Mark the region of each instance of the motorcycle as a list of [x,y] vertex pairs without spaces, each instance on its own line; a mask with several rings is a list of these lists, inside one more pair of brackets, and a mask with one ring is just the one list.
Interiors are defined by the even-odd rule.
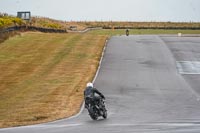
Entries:
[[89,103],[87,106],[88,112],[91,118],[91,119],[95,120],[99,119],[97,118],[102,116],[105,120],[107,117],[107,111],[105,107],[105,100],[101,98],[98,99],[100,100],[94,100],[93,98],[89,97],[88,97],[85,99],[87,103]]
[[126,36],[129,36],[129,30],[127,28],[126,32]]

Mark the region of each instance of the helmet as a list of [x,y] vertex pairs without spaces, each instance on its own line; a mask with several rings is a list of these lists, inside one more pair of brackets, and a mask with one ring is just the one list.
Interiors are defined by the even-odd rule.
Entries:
[[93,83],[89,82],[88,84],[87,82],[87,87],[92,87],[93,89]]

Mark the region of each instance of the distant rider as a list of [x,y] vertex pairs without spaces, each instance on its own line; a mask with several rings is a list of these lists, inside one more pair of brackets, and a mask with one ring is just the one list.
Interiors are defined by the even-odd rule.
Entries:
[[[89,82],[89,84],[88,82],[86,88],[84,92],[85,104],[85,108],[89,109],[88,108],[88,104],[89,105],[88,101],[86,99],[87,97],[91,98],[97,103],[99,103],[100,99],[101,98],[105,99],[105,96],[95,88],[93,87],[93,83]],[[96,94],[100,95],[98,96],[94,95]]]
[[128,37],[129,33],[129,29],[126,29],[126,34]]

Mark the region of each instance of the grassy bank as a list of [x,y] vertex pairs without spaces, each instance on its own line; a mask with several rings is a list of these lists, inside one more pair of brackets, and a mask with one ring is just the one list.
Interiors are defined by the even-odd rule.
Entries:
[[83,98],[83,90],[85,87],[86,82],[91,81],[98,65],[98,63],[106,37],[105,35],[79,34],[55,34],[27,32],[11,38],[0,44],[0,122],[0,127],[16,126],[39,123],[58,119],[70,116],[78,112]]

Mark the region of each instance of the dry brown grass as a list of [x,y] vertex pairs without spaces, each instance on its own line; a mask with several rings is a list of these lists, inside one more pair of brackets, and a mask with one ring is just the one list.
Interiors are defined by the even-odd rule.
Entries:
[[81,30],[85,29],[89,27],[100,27],[113,29],[114,28],[127,28],[125,27],[134,28],[163,28],[168,29],[166,28],[177,29],[181,28],[184,29],[188,29],[195,28],[199,29],[200,27],[200,23],[198,22],[137,22],[113,21],[75,21],[67,21],[69,22],[64,21],[60,21],[42,17],[33,17],[32,20],[32,25],[40,27],[45,27],[49,25],[56,24],[62,29],[71,29],[68,27],[72,26],[76,26],[77,28],[77,30]]
[[157,28],[161,28],[159,27],[166,28],[178,28],[183,27],[187,29],[188,28],[200,28],[200,24],[199,22],[194,23],[186,22],[127,22],[113,21],[101,22],[95,21],[97,22],[93,21],[89,21],[91,22],[77,22],[77,24],[81,25],[85,25],[85,27],[95,27],[112,28],[110,29],[114,28],[118,28],[122,27],[122,28],[126,27],[135,28],[153,28],[151,27]]
[[72,21],[68,22],[57,20],[52,19],[43,17],[32,17],[31,24],[33,26],[40,27],[49,28],[62,29],[66,30],[70,30],[71,25],[72,26],[76,26],[77,28],[77,30],[83,30],[87,28],[88,27],[84,24],[86,23],[80,23]]
[[86,82],[91,81],[98,65],[98,63],[106,37],[105,35],[80,34],[76,33],[70,34],[58,34],[38,33],[29,32],[22,35],[13,37],[0,44],[0,127],[4,127],[24,125],[33,124],[50,121],[67,117],[77,113],[79,111],[83,98],[83,92]]

